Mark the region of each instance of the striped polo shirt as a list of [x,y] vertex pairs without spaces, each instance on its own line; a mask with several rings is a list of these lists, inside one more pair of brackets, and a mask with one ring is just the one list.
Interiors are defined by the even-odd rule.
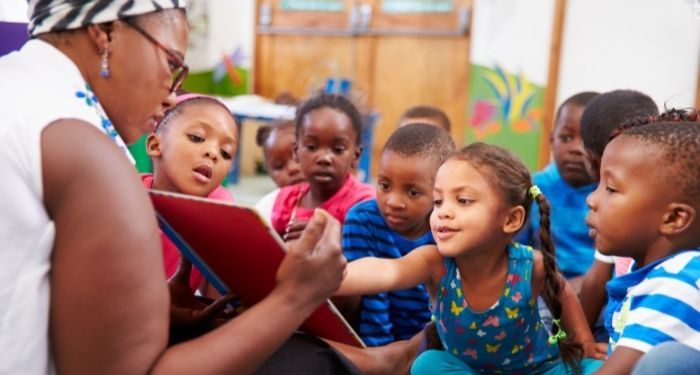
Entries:
[[672,341],[687,345],[700,351],[700,251],[692,250],[679,252],[637,269],[633,268],[631,272],[608,282],[607,287],[609,298],[606,314],[606,327],[610,334],[610,354],[618,346],[623,346],[644,352],[663,342]]
[[[392,292],[363,296],[361,302],[360,323],[358,334],[368,346],[380,346],[399,340],[408,339],[420,331],[430,319],[429,296],[424,285],[413,288]],[[350,261],[365,257],[399,258],[420,246],[435,243],[430,230],[416,240],[406,239],[390,229],[380,212],[376,199],[358,203],[351,208],[343,225],[342,245],[345,256]]]

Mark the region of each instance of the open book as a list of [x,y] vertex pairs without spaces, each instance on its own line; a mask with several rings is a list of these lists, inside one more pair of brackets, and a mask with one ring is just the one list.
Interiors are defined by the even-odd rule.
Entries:
[[[266,297],[274,288],[276,281],[276,272],[285,255],[285,246],[273,229],[269,227],[254,209],[235,205],[228,203],[179,194],[150,190],[149,193],[155,208],[161,228],[178,248],[220,293],[234,293],[244,306],[252,306]],[[331,302],[326,300],[301,326],[300,330],[319,337],[363,348],[364,344]]]

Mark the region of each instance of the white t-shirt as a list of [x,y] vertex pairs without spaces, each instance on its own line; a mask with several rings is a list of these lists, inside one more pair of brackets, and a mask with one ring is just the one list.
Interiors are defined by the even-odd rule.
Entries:
[[[48,331],[51,257],[55,234],[54,223],[48,216],[43,203],[43,188],[40,141],[43,129],[49,124],[59,119],[78,119],[92,124],[102,130],[102,109],[93,99],[93,95],[75,65],[60,51],[40,40],[30,40],[21,50],[0,58],[0,177],[0,255],[0,374],[29,373],[33,374],[54,372],[50,356]],[[123,147],[123,142],[117,137],[116,142]]]
[[281,189],[277,188],[276,189],[267,194],[256,203],[254,207],[263,219],[265,219],[268,225],[272,225],[271,222],[272,213],[274,206],[275,201]]

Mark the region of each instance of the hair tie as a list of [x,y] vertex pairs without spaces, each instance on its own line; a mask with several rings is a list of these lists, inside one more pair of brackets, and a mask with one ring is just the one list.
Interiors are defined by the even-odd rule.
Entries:
[[556,344],[566,339],[567,338],[567,334],[566,333],[561,326],[560,319],[554,319],[553,322],[552,329],[554,332],[554,327],[558,328],[557,329],[557,333],[549,336],[548,341],[549,344],[552,345]]
[[533,200],[537,198],[538,196],[542,194],[541,190],[540,189],[537,185],[533,185],[529,188],[528,192],[531,197]]

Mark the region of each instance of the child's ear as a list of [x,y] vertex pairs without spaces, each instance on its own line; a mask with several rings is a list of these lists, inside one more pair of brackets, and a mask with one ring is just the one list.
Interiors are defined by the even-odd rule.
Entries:
[[147,154],[151,157],[160,157],[162,153],[161,146],[162,148],[160,136],[153,133],[148,135],[146,143],[146,148]]
[[358,162],[363,150],[363,146],[361,145],[360,145],[355,148],[355,152],[353,164]]
[[514,234],[520,230],[524,224],[526,213],[524,207],[519,205],[515,207],[510,208],[507,214],[506,219],[504,223],[503,228],[504,233],[509,234]]
[[669,236],[681,234],[692,226],[696,219],[696,211],[693,206],[683,203],[673,203],[668,206],[667,210],[665,213],[659,230],[664,235]]
[[298,163],[300,162],[298,156],[297,151],[298,153],[298,143],[296,140],[293,144],[293,153],[292,151],[293,160]]

